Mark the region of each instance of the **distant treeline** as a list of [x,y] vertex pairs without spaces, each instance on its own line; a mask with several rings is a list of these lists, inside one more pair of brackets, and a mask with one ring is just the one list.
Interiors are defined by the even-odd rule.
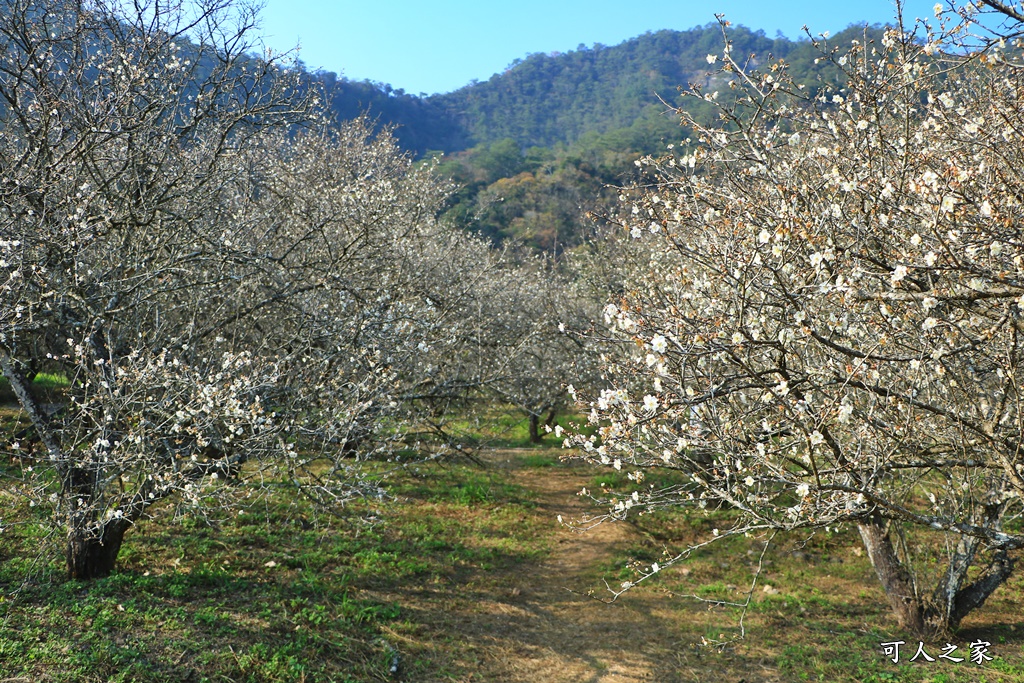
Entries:
[[[695,86],[729,95],[728,81],[708,62],[708,55],[721,55],[726,42],[718,23],[683,31],[665,30],[647,33],[615,46],[595,45],[560,54],[533,54],[512,63],[504,72],[446,94],[416,96],[382,83],[350,81],[327,71],[312,74],[329,92],[333,109],[342,120],[368,113],[382,125],[391,125],[401,146],[419,158],[445,155],[441,170],[458,182],[461,188],[448,204],[448,217],[466,228],[500,242],[512,236],[538,249],[556,253],[577,243],[587,211],[601,211],[603,186],[620,181],[639,155],[656,153],[687,136],[671,108],[683,106],[700,120],[712,116],[713,107],[695,98],[680,98],[679,89]],[[727,30],[732,52],[740,63],[758,67],[772,58],[783,59],[795,80],[812,88],[838,77],[811,38],[793,40],[738,26]],[[881,27],[851,27],[825,41],[829,45],[849,45],[851,40],[878,40]]]

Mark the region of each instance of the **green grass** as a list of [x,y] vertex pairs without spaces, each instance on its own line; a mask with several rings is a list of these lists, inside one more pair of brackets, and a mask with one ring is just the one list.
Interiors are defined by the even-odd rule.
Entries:
[[393,494],[436,503],[452,503],[464,506],[480,505],[515,499],[521,504],[527,504],[532,494],[522,486],[508,482],[500,471],[470,468],[463,466],[416,466],[409,469],[406,476],[394,482],[390,490]]
[[[549,573],[560,565],[550,554],[574,543],[551,519],[562,510],[530,486],[537,482],[563,481],[569,497],[582,486],[630,491],[639,486],[621,473],[560,462],[558,450],[501,453],[492,467],[437,463],[405,466],[390,482],[391,500],[357,502],[342,519],[323,518],[301,501],[278,494],[238,514],[212,513],[209,519],[177,519],[166,509],[128,534],[115,575],[88,584],[64,580],[58,554],[47,531],[47,512],[0,493],[0,509],[9,529],[0,536],[0,679],[57,682],[197,682],[387,681],[394,654],[400,655],[402,681],[504,680],[497,663],[520,633],[508,625],[520,621],[527,636],[549,619],[570,637],[586,624],[564,621],[575,598],[561,587],[581,588],[578,578]],[[541,640],[534,651],[549,651],[553,662],[585,660],[602,673],[610,664],[594,652],[646,653],[660,668],[656,680],[795,681],[1024,682],[1024,577],[1014,577],[966,622],[953,641],[964,655],[970,640],[990,640],[995,660],[984,665],[908,662],[916,642],[898,666],[884,658],[879,643],[908,637],[899,633],[853,528],[835,532],[777,536],[746,612],[697,600],[743,602],[760,554],[762,538],[728,537],[646,582],[607,610],[610,627],[621,618],[650,617],[650,631],[635,631],[635,639],[654,633],[665,641],[593,642],[591,651]],[[620,537],[579,573],[614,586],[730,524],[732,512],[711,509],[702,513],[674,511],[631,517]],[[698,648],[694,643],[738,639],[741,615],[747,635],[722,648]],[[640,486],[681,483],[670,474],[650,474]],[[549,602],[530,602],[543,592],[532,580],[556,586]],[[945,643],[927,643],[934,657]]]
[[[898,629],[869,561],[862,551],[855,529],[834,532],[779,534],[766,558],[748,609],[712,605],[706,609],[704,636],[708,641],[739,638],[741,618],[747,634],[725,648],[739,660],[748,652],[770,657],[782,681],[888,681],[965,683],[979,681],[1024,681],[1024,621],[1020,616],[1020,595],[1024,586],[1024,577],[1016,576],[997,591],[983,609],[971,614],[950,641],[960,647],[955,656],[967,658],[971,641],[979,639],[991,642],[995,659],[980,667],[969,662],[954,663],[938,659],[932,663],[910,662],[919,643]],[[763,546],[763,539],[734,536],[721,541],[660,574],[656,582],[645,585],[674,597],[691,596],[711,601],[745,603]],[[712,526],[726,529],[732,513],[720,510],[701,515],[676,512],[638,518],[633,521],[642,534],[638,540],[622,549],[606,568],[619,568],[619,579],[636,578],[630,566],[646,571],[652,561],[661,561],[669,550],[709,537]],[[905,639],[899,665],[884,657],[880,643]],[[946,640],[925,643],[926,652],[937,658]],[[690,597],[690,606],[700,609],[700,602]],[[751,674],[736,674],[752,681]]]
[[[6,616],[0,627],[0,668],[11,675],[57,681],[145,681],[223,678],[248,681],[292,681],[308,675],[363,680],[374,673],[375,661],[381,659],[375,626],[398,618],[400,609],[394,605],[380,605],[356,597],[356,576],[331,570],[322,573],[265,568],[260,561],[277,553],[215,553],[174,565],[154,544],[166,544],[169,549],[192,547],[182,535],[195,533],[173,528],[132,539],[121,560],[122,569],[110,577],[87,584],[55,580],[60,568],[51,566],[47,576],[7,597]],[[221,530],[281,543],[283,534],[262,527],[225,527]],[[317,541],[287,528],[298,558]],[[18,580],[4,567],[0,582],[11,586]]]
[[[467,413],[449,420],[445,425],[449,432],[465,443],[480,447],[545,449],[560,448],[566,436],[556,437],[554,433],[548,433],[542,426],[540,431],[541,443],[531,443],[529,436],[529,421],[526,414],[510,405],[490,406],[476,414]],[[556,416],[555,423],[568,431],[571,422],[583,427],[582,432],[588,434],[593,433],[594,428],[587,425],[585,417],[578,415],[566,414]]]
[[531,468],[550,468],[558,465],[559,461],[558,456],[546,453],[533,453],[520,458],[519,462],[523,466]]
[[[371,524],[356,515],[326,526],[299,503],[277,499],[241,515],[214,515],[207,523],[192,518],[174,522],[164,513],[128,535],[113,576],[89,583],[65,581],[53,547],[41,562],[36,551],[44,543],[45,519],[35,508],[12,511],[21,518],[34,518],[5,532],[0,564],[0,671],[7,677],[52,681],[230,681],[263,682],[388,680],[393,653],[409,648],[394,636],[411,629],[401,602],[386,596],[409,587],[456,585],[480,574],[541,558],[548,548],[531,515],[528,491],[470,466],[424,466],[395,481],[396,499],[360,512],[380,514]],[[403,673],[413,680],[430,680],[449,663],[411,655],[403,658]]]
[[[36,374],[28,389],[39,398],[46,401],[59,400],[64,389],[70,385],[70,381],[65,375],[41,372]],[[12,406],[17,404],[17,398],[9,381],[0,372],[0,405],[8,405]]]
[[686,478],[679,473],[670,470],[652,469],[642,472],[642,479],[639,483],[630,478],[631,473],[624,465],[621,471],[610,469],[603,469],[589,480],[588,487],[597,492],[601,491],[614,492],[629,495],[633,490],[662,489],[672,487],[685,486],[687,482]]
[[38,387],[47,388],[60,388],[69,386],[70,382],[67,377],[61,374],[57,374],[40,372],[35,375],[32,383]]
[[[70,382],[68,378],[62,374],[40,372],[35,375],[32,381],[32,385],[37,388],[50,389],[70,386]],[[11,386],[6,377],[0,376],[0,391],[11,392]]]

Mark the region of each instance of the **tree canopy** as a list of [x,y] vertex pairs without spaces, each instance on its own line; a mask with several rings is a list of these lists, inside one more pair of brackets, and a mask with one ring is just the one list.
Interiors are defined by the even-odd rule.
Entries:
[[901,626],[923,636],[946,633],[1001,585],[1014,569],[1013,552],[1024,544],[1017,522],[1023,509],[1020,319],[1024,290],[1020,233],[1021,72],[999,48],[963,56],[953,51],[960,25],[933,32],[890,27],[879,41],[821,44],[821,55],[845,74],[841,86],[812,90],[794,80],[782,62],[747,65],[730,43],[718,55],[724,73],[738,84],[739,99],[719,107],[717,126],[687,118],[696,133],[693,145],[674,154],[641,161],[650,177],[623,194],[622,229],[651,245],[646,264],[604,310],[609,332],[633,351],[605,368],[612,384],[589,403],[600,436],[573,438],[589,460],[627,470],[639,485],[647,468],[671,469],[685,475],[685,485],[663,490],[642,487],[612,504],[612,518],[668,506],[726,506],[740,513],[723,535],[856,525]]

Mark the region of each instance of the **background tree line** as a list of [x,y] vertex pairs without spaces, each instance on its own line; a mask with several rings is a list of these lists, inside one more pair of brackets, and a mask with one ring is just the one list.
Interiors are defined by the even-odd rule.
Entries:
[[[671,144],[677,145],[691,135],[691,129],[681,126],[676,106],[704,124],[713,122],[718,114],[712,101],[679,97],[679,87],[693,85],[727,103],[733,96],[730,77],[717,72],[707,60],[722,40],[717,24],[682,31],[653,31],[614,46],[596,45],[557,55],[537,53],[515,61],[504,72],[449,93],[418,97],[379,83],[349,81],[327,71],[308,75],[328,90],[332,110],[343,120],[367,114],[381,125],[392,125],[399,145],[419,156],[444,158],[440,169],[460,186],[447,202],[447,219],[496,243],[512,239],[554,256],[579,245],[587,230],[587,214],[606,214],[605,186],[622,182],[636,170],[632,163],[642,155],[659,153]],[[788,76],[812,89],[844,79],[843,72],[824,59],[809,39],[768,38],[764,33],[739,26],[728,30],[734,49],[754,66],[772,57],[784,61]],[[851,27],[834,38],[837,42],[878,38],[880,28]]]
[[[554,149],[570,147],[586,137],[607,136],[600,146],[644,153],[655,152],[662,137],[671,140],[678,134],[678,120],[666,114],[666,104],[715,116],[710,107],[678,97],[679,88],[696,85],[725,90],[729,81],[714,73],[705,58],[716,51],[722,38],[718,26],[714,23],[684,31],[664,30],[647,33],[614,46],[596,45],[558,54],[535,53],[514,61],[506,70],[484,81],[474,82],[449,93],[416,96],[382,83],[351,81],[331,72],[318,71],[310,76],[328,87],[332,108],[344,119],[366,114],[397,127],[396,136],[402,146],[420,156],[432,151],[451,153],[512,138],[523,150],[534,146]],[[739,26],[730,27],[730,37],[739,55],[754,55],[755,64],[771,55],[786,62],[794,81],[815,85],[822,76],[835,80],[842,74],[821,59],[809,39],[768,38],[764,33]],[[836,41],[865,36],[864,27],[852,27],[836,36]],[[868,37],[878,37],[879,27],[867,29]]]

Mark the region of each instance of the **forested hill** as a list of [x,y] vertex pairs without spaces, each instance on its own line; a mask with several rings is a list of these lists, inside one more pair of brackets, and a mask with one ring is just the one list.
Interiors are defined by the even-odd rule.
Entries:
[[[418,97],[379,83],[350,81],[322,71],[317,76],[333,90],[333,106],[341,118],[350,118],[368,111],[382,121],[398,126],[397,136],[404,147],[420,155],[432,150],[451,152],[510,138],[522,147],[570,145],[587,136],[611,136],[610,145],[643,151],[672,134],[676,121],[663,115],[667,107],[658,98],[678,105],[678,88],[693,83],[709,85],[707,55],[722,53],[723,35],[717,23],[685,31],[666,30],[650,32],[614,46],[581,46],[569,53],[533,54],[514,62],[504,72],[449,93]],[[728,31],[735,53],[761,62],[771,55],[786,59],[798,80],[814,80],[816,51],[808,40],[796,41],[736,27]],[[860,35],[864,29],[852,28],[842,32]]]
[[429,151],[454,152],[473,145],[468,129],[434,97],[416,96],[408,94],[387,84],[364,81],[353,81],[339,77],[331,72],[318,72],[314,75],[326,88],[331,97],[331,107],[340,120],[353,119],[367,113],[382,124],[388,124],[395,127],[395,133],[402,147],[420,156]]
[[[639,156],[664,151],[666,144],[688,137],[671,106],[684,106],[696,119],[708,122],[718,112],[713,104],[698,98],[680,98],[679,88],[694,85],[729,98],[728,78],[708,62],[708,56],[722,55],[724,44],[721,28],[716,24],[684,31],[650,32],[613,47],[596,45],[561,54],[532,54],[484,82],[475,82],[448,94],[413,96],[383,84],[347,81],[327,72],[316,75],[333,94],[333,107],[341,120],[368,112],[382,124],[392,124],[401,146],[420,157],[445,152],[439,173],[455,180],[459,188],[441,211],[447,221],[500,243],[509,239],[546,253],[557,254],[580,245],[590,228],[589,216],[608,214],[616,195],[607,188],[625,181]],[[836,79],[839,74],[830,60],[818,60],[829,47],[879,37],[880,29],[849,28],[816,47],[810,40],[794,41],[736,27],[727,32],[736,61],[755,67],[766,64],[770,56],[784,60],[793,78],[813,89],[819,81]]]
[[[722,52],[723,39],[718,25],[681,32],[666,30],[645,34],[615,46],[580,46],[574,51],[562,54],[533,54],[512,64],[506,71],[492,78],[434,98],[446,111],[453,112],[473,140],[483,143],[508,137],[524,145],[553,146],[559,143],[571,144],[587,133],[602,133],[632,127],[638,120],[653,119],[645,127],[662,128],[656,124],[657,115],[666,109],[659,97],[670,103],[678,103],[677,87],[705,80],[709,66],[705,56]],[[741,28],[732,37],[738,49],[764,55],[770,52],[780,55],[790,52],[796,43],[785,40],[773,40]]]

